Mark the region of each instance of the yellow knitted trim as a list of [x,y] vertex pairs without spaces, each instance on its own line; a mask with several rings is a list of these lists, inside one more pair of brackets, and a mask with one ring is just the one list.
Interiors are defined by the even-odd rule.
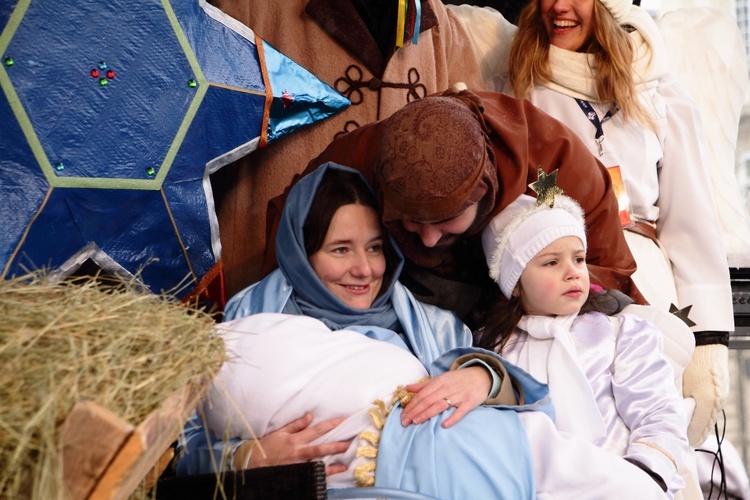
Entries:
[[359,487],[370,487],[374,486],[375,480],[374,474],[375,468],[375,462],[367,462],[359,465],[355,468],[354,475],[355,484]]
[[[356,457],[363,457],[369,460],[356,466],[354,470],[354,480],[356,485],[360,487],[370,487],[374,486],[376,465],[375,460],[378,454],[378,449],[380,438],[380,434],[390,413],[394,406],[398,403],[405,407],[413,398],[415,394],[405,390],[403,386],[398,386],[394,394],[388,407],[382,400],[377,400],[372,403],[372,407],[368,412],[370,419],[377,431],[365,430],[359,434],[359,438],[368,443],[357,447]],[[421,380],[425,380],[430,377]]]
[[367,430],[360,433],[360,438],[363,439],[377,447],[379,443],[380,437],[380,433],[372,431]]
[[356,453],[356,457],[363,457],[372,459],[377,458],[378,448],[373,446],[358,446]]
[[385,403],[381,400],[377,400],[372,403],[373,407],[368,412],[370,419],[377,430],[381,431],[385,424],[385,422],[392,407],[386,407]]
[[[402,407],[406,407],[411,401],[416,394],[405,390],[403,386],[398,386],[391,401],[392,406],[400,402]],[[430,379],[430,377],[425,377],[416,382],[419,383]]]

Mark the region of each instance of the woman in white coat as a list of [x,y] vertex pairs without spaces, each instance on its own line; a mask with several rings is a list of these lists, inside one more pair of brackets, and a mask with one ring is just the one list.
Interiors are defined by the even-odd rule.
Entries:
[[729,274],[717,213],[713,202],[701,120],[698,109],[686,89],[667,73],[666,53],[656,25],[645,11],[625,0],[533,0],[522,13],[511,50],[508,74],[494,78],[496,89],[524,97],[572,129],[614,176],[621,175],[623,220],[626,238],[639,268],[632,278],[650,304],[669,310],[672,304],[689,313],[698,346],[685,375],[685,395],[696,398],[697,408],[689,432],[693,444],[701,442],[728,395],[727,354],[728,332],[734,329]]

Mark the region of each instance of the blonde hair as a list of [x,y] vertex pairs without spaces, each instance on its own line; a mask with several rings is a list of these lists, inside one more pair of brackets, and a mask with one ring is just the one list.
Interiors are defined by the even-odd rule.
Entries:
[[[611,102],[613,107],[617,107],[625,120],[633,118],[652,129],[655,125],[638,98],[633,75],[634,50],[626,30],[620,26],[611,14],[601,2],[596,0],[594,4],[594,28],[593,35],[584,50],[593,56],[595,68],[591,68],[596,77],[595,87],[597,100],[601,102]],[[534,0],[524,8],[519,18],[518,29],[510,52],[509,69],[509,79],[516,97],[528,97],[534,87],[551,81],[551,72],[549,62],[549,52],[550,40],[542,20],[539,7],[539,0]]]

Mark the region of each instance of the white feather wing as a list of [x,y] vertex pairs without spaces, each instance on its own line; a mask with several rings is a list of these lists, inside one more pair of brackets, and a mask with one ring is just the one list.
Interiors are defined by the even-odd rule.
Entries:
[[500,12],[490,7],[480,7],[467,4],[445,6],[460,19],[469,35],[484,81],[490,80],[497,75],[502,75],[508,72],[508,62],[510,50],[517,27],[504,18]]
[[670,72],[688,88],[700,109],[704,124],[713,189],[713,195],[721,223],[722,235],[730,267],[750,267],[750,218],[746,207],[741,198],[739,186],[735,172],[735,155],[740,117],[744,101],[748,77],[747,60],[741,34],[735,21],[726,13],[719,9],[701,7],[697,8],[684,8],[665,13],[657,22],[665,42],[670,63]]

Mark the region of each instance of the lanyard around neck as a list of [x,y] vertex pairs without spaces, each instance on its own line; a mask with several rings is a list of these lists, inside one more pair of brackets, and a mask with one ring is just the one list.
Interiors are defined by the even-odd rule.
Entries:
[[604,136],[603,127],[603,123],[610,119],[614,114],[611,109],[606,113],[604,117],[600,120],[596,112],[588,101],[576,98],[576,101],[583,112],[595,128],[595,140],[598,146],[599,155],[600,157],[604,154],[603,147]]

